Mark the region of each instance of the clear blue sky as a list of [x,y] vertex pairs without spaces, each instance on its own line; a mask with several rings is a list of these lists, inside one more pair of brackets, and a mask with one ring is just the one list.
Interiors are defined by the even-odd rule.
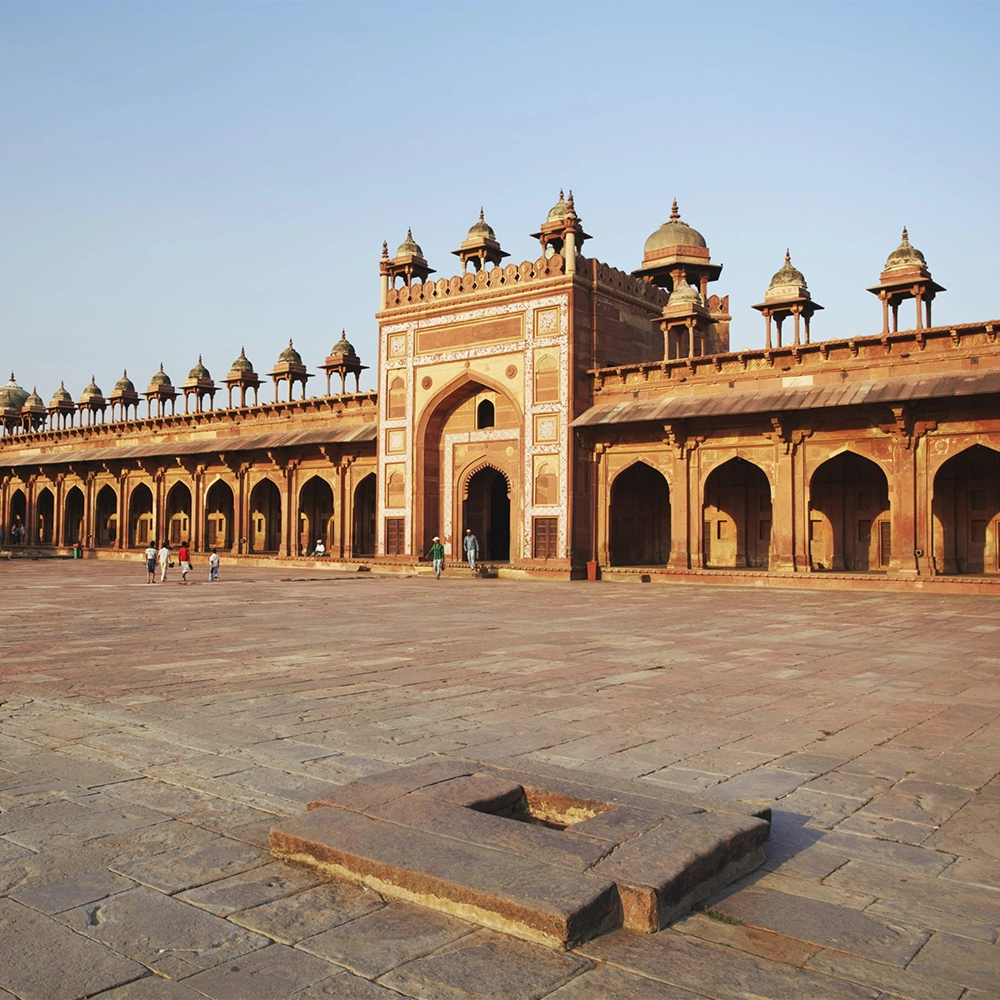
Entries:
[[871,334],[880,328],[880,305],[868,292],[905,224],[947,292],[935,302],[936,322],[966,322],[998,317],[998,89],[995,57],[1000,11],[993,3],[248,3],[0,3],[0,364],[48,399],[62,378],[77,397],[93,372],[107,393],[125,366],[141,391],[161,360],[177,383],[201,354],[215,378],[222,378],[243,344],[259,372],[267,372],[290,336],[310,367],[321,361],[344,328],[366,361],[374,365],[381,240],[395,248],[409,227],[440,275],[456,273],[455,250],[481,206],[515,262],[538,255],[530,237],[563,187],[573,188],[594,256],[628,271],[640,265],[644,238],[667,218],[673,196],[725,268],[713,291],[731,295],[733,348],[762,345],[762,320],[752,310],[788,247],[825,311],[813,323],[817,337]]

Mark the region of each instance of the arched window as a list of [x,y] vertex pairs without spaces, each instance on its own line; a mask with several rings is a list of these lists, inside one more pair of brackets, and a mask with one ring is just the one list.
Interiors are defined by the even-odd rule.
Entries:
[[491,400],[485,399],[478,404],[477,411],[477,428],[481,429],[495,427],[495,406]]
[[557,360],[550,355],[546,354],[537,361],[534,376],[534,396],[535,402],[557,402],[559,398],[559,377]]

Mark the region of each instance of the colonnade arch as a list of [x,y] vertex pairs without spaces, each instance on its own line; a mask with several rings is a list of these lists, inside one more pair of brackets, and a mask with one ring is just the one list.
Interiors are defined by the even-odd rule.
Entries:
[[84,532],[84,521],[85,505],[83,491],[77,486],[73,486],[68,490],[64,502],[63,533],[62,543],[67,546],[85,543]]
[[983,445],[975,444],[944,462],[935,475],[933,493],[933,511],[934,561],[937,572],[945,574],[1000,574],[1000,453]]
[[167,528],[166,533],[166,540],[170,546],[177,547],[183,542],[189,542],[191,535],[191,515],[192,507],[191,492],[188,486],[182,482],[176,482],[171,487],[167,495],[165,515]]
[[638,461],[617,475],[612,484],[610,494],[610,518],[609,558],[611,566],[644,566],[665,565],[669,561],[671,545],[671,515],[669,486],[664,475],[644,462]]
[[281,532],[281,500],[280,491],[273,481],[264,477],[253,488],[250,495],[250,552],[254,554],[279,552]]
[[105,484],[100,489],[97,495],[95,507],[94,546],[103,548],[112,547],[116,545],[118,534],[118,496],[111,485]]
[[708,568],[768,568],[769,562],[772,516],[771,488],[767,476],[759,466],[741,457],[734,457],[712,470],[705,483],[703,494],[702,539],[703,565]]
[[306,555],[313,551],[318,541],[322,541],[328,552],[332,551],[333,531],[334,498],[331,486],[320,475],[314,475],[299,489],[299,514],[298,547],[299,554]]
[[809,542],[810,561],[813,569],[851,571],[875,571],[889,569],[892,553],[890,508],[888,480],[884,472],[876,463],[853,452],[845,451],[823,462],[814,472],[810,481]]
[[55,540],[54,534],[55,520],[55,498],[51,489],[43,486],[36,495],[35,506],[36,542],[41,545],[51,545]]
[[357,484],[354,492],[351,554],[354,556],[375,556],[376,546],[377,479],[375,473],[370,473]]
[[153,495],[149,486],[144,483],[139,483],[134,487],[129,498],[128,525],[128,542],[131,547],[143,548],[150,544],[156,544],[157,540],[154,535]]
[[233,545],[235,504],[233,490],[224,480],[218,479],[207,489],[205,508],[205,549],[213,549],[231,550]]
[[7,540],[16,544],[27,540],[25,534],[27,527],[27,510],[26,497],[24,491],[17,488],[10,497],[8,522],[5,528],[5,536]]

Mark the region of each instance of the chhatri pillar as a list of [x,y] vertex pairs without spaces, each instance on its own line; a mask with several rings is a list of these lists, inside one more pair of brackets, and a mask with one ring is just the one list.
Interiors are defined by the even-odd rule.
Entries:
[[904,226],[900,245],[889,256],[880,277],[880,283],[867,289],[879,298],[883,306],[883,335],[898,332],[898,309],[901,302],[913,298],[916,303],[916,331],[932,326],[931,313],[931,303],[937,293],[947,290],[932,280],[923,254],[909,243],[908,232]]
[[[790,253],[786,250],[784,265],[773,276],[764,297],[764,302],[752,306],[764,315],[766,326],[766,348],[782,347],[782,324],[790,315],[794,320],[793,345],[810,344],[810,320],[815,312],[825,308],[812,300],[803,274],[791,265]],[[772,319],[775,324],[777,333],[776,344],[772,344]]]

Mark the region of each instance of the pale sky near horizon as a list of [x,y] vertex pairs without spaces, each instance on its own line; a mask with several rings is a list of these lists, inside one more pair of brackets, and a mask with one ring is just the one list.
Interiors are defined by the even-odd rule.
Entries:
[[0,368],[48,400],[62,378],[75,398],[93,375],[107,394],[126,367],[141,392],[161,361],[178,384],[200,355],[219,380],[244,345],[258,372],[267,372],[290,337],[313,372],[344,329],[367,363],[375,366],[378,262],[383,238],[394,252],[409,225],[439,277],[459,271],[455,250],[482,206],[512,260],[535,259],[539,247],[529,238],[565,186],[592,238],[583,251],[626,271],[640,266],[644,239],[668,217],[673,196],[725,269],[711,291],[730,295],[733,349],[762,346],[763,322],[754,310],[787,248],[825,310],[813,320],[816,339],[878,333],[882,311],[869,292],[905,224],[946,292],[935,301],[936,324],[998,319],[998,108],[995,57],[1000,11],[993,3],[565,3],[1,3],[0,19]]

